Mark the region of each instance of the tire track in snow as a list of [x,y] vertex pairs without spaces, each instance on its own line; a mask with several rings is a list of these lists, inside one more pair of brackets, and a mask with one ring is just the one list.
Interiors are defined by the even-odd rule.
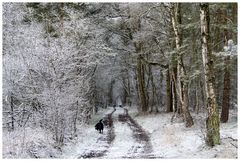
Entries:
[[136,142],[129,150],[127,156],[122,157],[125,158],[155,158],[152,154],[153,151],[149,136],[145,130],[128,114],[128,110],[124,108],[124,114],[120,114],[119,117],[119,121],[122,122],[126,122],[132,131],[133,135],[132,133],[134,139]]
[[113,114],[114,127],[114,131],[116,136],[113,142],[112,143],[110,148],[109,148],[107,153],[100,159],[117,159],[122,158],[127,155],[129,148],[130,147],[134,144],[135,140],[132,137],[132,131],[126,122],[120,122],[118,119],[119,114],[123,114],[124,113],[124,109],[119,107],[116,107],[117,111]]
[[107,134],[105,135],[103,135],[97,139],[97,145],[100,145],[100,147],[96,147],[96,149],[93,149],[87,150],[77,158],[79,159],[84,158],[98,158],[104,156],[108,150],[115,137],[114,128],[113,124],[112,115],[116,110],[115,107],[114,109],[111,113],[106,115],[106,116],[102,119],[106,121],[107,125]]

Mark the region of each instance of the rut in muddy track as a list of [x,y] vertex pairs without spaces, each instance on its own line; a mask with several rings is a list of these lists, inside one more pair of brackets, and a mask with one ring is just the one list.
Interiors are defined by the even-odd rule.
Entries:
[[127,123],[133,133],[133,137],[136,142],[136,144],[131,147],[128,152],[127,156],[123,157],[126,158],[154,158],[154,157],[151,153],[153,152],[152,147],[150,140],[150,138],[146,131],[128,114],[128,110],[126,109],[124,109],[124,114],[120,114],[118,117],[119,121],[125,123]]
[[107,135],[99,137],[97,141],[97,143],[104,146],[102,149],[103,150],[95,149],[97,150],[92,150],[84,152],[83,154],[78,157],[78,159],[83,158],[98,158],[104,156],[108,150],[108,149],[113,141],[115,137],[113,122],[112,115],[116,110],[114,107],[114,110],[109,114],[108,114],[103,118],[105,127],[107,130]]

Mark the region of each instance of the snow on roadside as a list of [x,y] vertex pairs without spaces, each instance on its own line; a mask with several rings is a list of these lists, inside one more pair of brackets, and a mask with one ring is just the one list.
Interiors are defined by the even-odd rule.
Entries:
[[26,127],[28,128],[17,129],[14,131],[8,131],[4,129],[3,131],[4,135],[3,144],[3,158],[53,158],[57,158],[59,154],[60,156],[60,151],[54,147],[54,141],[51,133],[41,128],[34,128]]
[[[98,133],[95,129],[94,125],[107,114],[111,113],[114,108],[110,107],[106,109],[101,109],[90,121],[90,125],[78,125],[78,139],[74,140],[70,140],[62,147],[62,151],[55,147],[55,143],[53,139],[52,133],[48,131],[41,128],[32,128],[28,127],[24,129],[25,128],[20,128],[13,131],[9,131],[3,128],[3,133],[4,138],[2,143],[4,148],[2,152],[3,158],[69,158],[77,158],[79,153],[80,154],[88,149],[96,149],[96,147],[99,137],[104,137],[108,134],[106,128],[103,135]],[[105,147],[102,142],[97,148],[101,149]]]
[[172,116],[172,113],[151,114],[143,116],[136,116],[136,110],[130,108],[130,114],[150,135],[152,146],[153,144],[154,155],[158,158],[162,157],[163,158],[237,158],[237,143],[232,142],[229,138],[230,137],[234,139],[238,139],[237,132],[237,123],[236,118],[237,112],[231,112],[230,116],[231,118],[228,123],[221,124],[220,135],[221,133],[221,145],[218,145],[213,148],[210,148],[205,145],[204,137],[205,131],[205,114],[202,113],[198,115],[193,114],[195,125],[190,128],[186,128],[183,122],[179,120],[175,122],[171,123],[170,121]]
[[106,144],[102,142],[100,143],[97,142],[100,140],[100,137],[106,137],[107,133],[107,129],[104,129],[103,134],[99,134],[95,129],[95,124],[107,114],[111,113],[113,110],[113,108],[112,107],[108,107],[110,108],[100,110],[90,121],[89,125],[83,125],[78,127],[78,129],[79,131],[77,140],[70,142],[65,146],[62,149],[62,156],[60,156],[60,158],[69,159],[76,159],[82,155],[82,154],[87,153],[91,150],[97,150],[102,151],[106,149],[107,145],[103,145]]

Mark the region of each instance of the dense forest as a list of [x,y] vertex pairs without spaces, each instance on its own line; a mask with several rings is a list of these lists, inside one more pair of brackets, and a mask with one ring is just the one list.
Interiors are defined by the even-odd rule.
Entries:
[[[2,29],[3,33],[2,50],[2,76],[3,80],[2,101],[3,158],[61,158],[64,154],[66,147],[78,143],[84,145],[84,141],[91,140],[93,132],[95,137],[103,137],[115,136],[106,141],[109,145],[101,155],[83,155],[92,158],[100,158],[109,153],[114,159],[110,149],[118,139],[118,135],[121,131],[118,127],[123,126],[119,122],[126,120],[143,134],[142,138],[146,143],[143,157],[132,152],[130,158],[168,158],[167,152],[162,155],[154,155],[152,151],[158,151],[157,146],[163,146],[158,144],[153,146],[153,135],[148,128],[158,125],[163,127],[176,126],[173,133],[180,129],[184,132],[196,130],[196,135],[201,135],[202,139],[201,146],[207,147],[210,152],[212,148],[220,147],[227,151],[227,143],[231,143],[233,155],[224,157],[237,158],[237,127],[237,3],[84,3],[2,3]],[[105,128],[108,132],[101,135],[94,130],[90,132],[87,127],[94,129],[94,124],[105,115],[109,116],[108,124]],[[155,120],[145,128],[146,118]],[[159,127],[154,130],[160,133],[159,139],[168,133],[161,133]],[[219,152],[215,156],[205,155],[210,158],[223,156],[217,156],[223,151],[215,150]],[[176,156],[171,158],[184,158],[188,156]],[[127,135],[128,131],[123,130],[122,135]],[[126,115],[120,115],[122,109]],[[229,135],[225,135],[226,130]],[[85,135],[89,137],[83,139]],[[125,158],[119,156],[115,158]]]

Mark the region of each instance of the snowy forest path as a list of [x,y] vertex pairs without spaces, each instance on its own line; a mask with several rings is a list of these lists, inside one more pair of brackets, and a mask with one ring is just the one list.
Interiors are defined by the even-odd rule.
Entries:
[[134,143],[128,151],[127,155],[122,158],[155,158],[154,155],[152,155],[153,150],[149,135],[147,133],[132,117],[128,114],[128,110],[124,108],[124,114],[119,114],[118,118],[120,122],[127,123],[127,124],[130,128],[132,132],[132,136],[135,142]]
[[78,159],[85,158],[99,158],[105,155],[105,154],[108,150],[115,137],[113,122],[112,116],[113,114],[116,110],[116,108],[114,108],[114,109],[111,113],[104,115],[106,116],[102,119],[104,120],[107,127],[107,131],[106,135],[103,135],[98,138],[96,143],[98,144],[96,145],[100,145],[101,148],[99,150],[98,148],[85,151],[85,152],[78,157]]
[[101,135],[97,140],[95,144],[94,148],[89,148],[85,150],[81,155],[77,157],[78,159],[83,158],[104,158],[108,159],[113,158],[154,158],[152,145],[150,139],[150,137],[146,131],[128,114],[128,110],[125,108],[117,107],[110,113],[105,115],[103,119],[106,125],[107,132]]

